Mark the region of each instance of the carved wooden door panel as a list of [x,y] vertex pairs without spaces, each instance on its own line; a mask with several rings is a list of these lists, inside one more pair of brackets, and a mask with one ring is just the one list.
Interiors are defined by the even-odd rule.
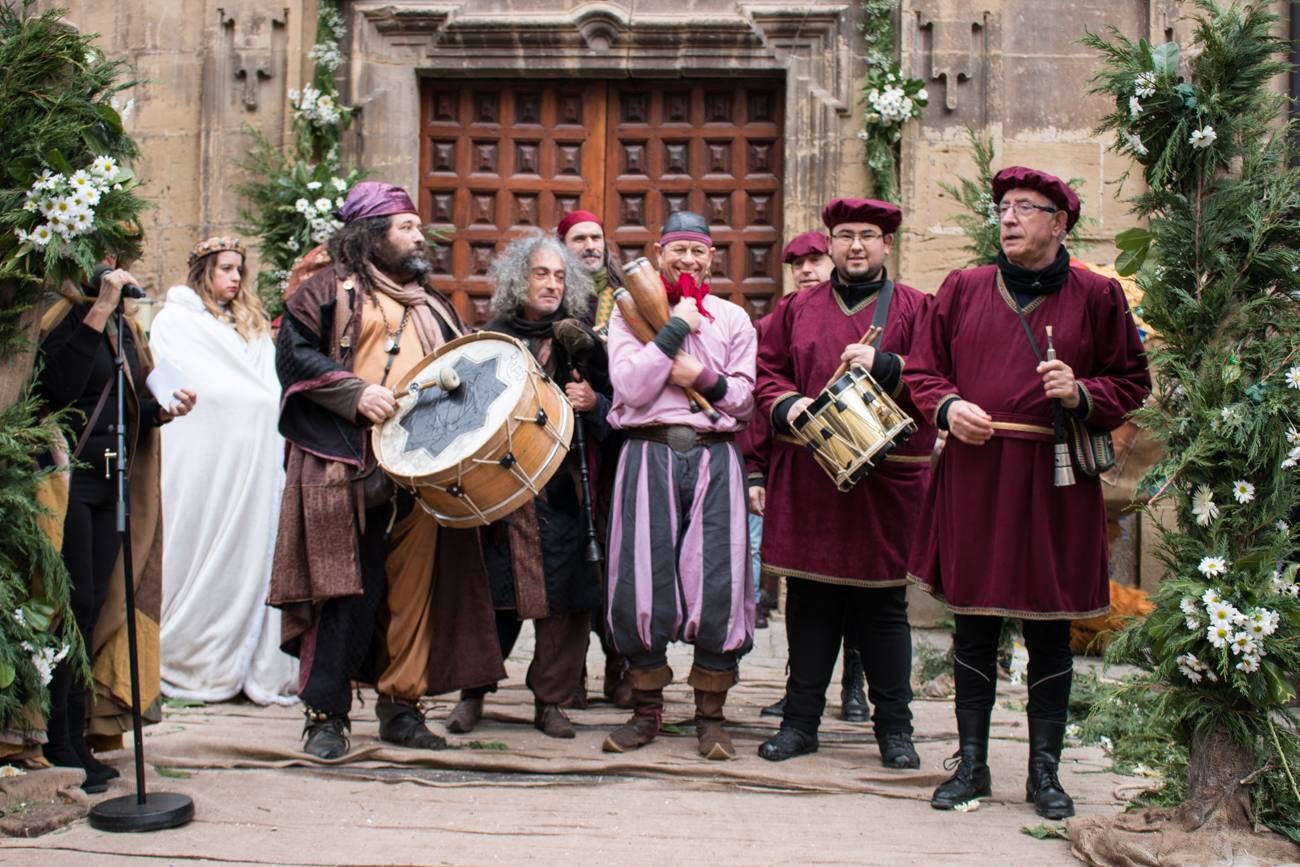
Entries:
[[761,317],[780,292],[782,124],[783,87],[781,81],[714,81],[708,84],[611,82],[606,199],[606,231],[625,259],[648,254],[666,215],[683,208],[706,216],[716,249],[712,272],[712,289]]
[[433,246],[436,286],[452,297],[461,313],[475,325],[486,321],[490,288],[486,276],[494,254],[518,233],[534,226],[549,232],[567,212],[579,207],[603,215],[610,238],[625,259],[647,253],[667,212],[685,207],[708,216],[718,250],[713,277],[715,289],[760,316],[780,289],[782,82],[768,81],[704,85],[587,81],[487,82],[427,81],[422,88],[421,178],[419,208],[430,224],[448,239]]

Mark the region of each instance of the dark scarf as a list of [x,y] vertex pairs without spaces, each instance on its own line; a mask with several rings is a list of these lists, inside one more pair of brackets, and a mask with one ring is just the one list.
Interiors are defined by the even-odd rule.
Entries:
[[502,330],[512,335],[533,340],[552,337],[554,324],[567,316],[562,305],[553,314],[541,320],[532,320],[524,317],[522,305],[516,309],[512,316],[495,319],[486,326],[486,330]]
[[873,280],[851,281],[844,280],[837,268],[832,271],[831,280],[832,287],[839,295],[846,306],[851,309],[855,308],[863,302],[873,294],[879,292],[887,279],[887,269],[882,267],[879,277]]
[[1068,277],[1070,257],[1063,245],[1058,251],[1056,259],[1044,269],[1032,270],[1021,267],[1011,262],[1003,252],[999,252],[997,258],[997,266],[1009,291],[1016,295],[1021,304],[1025,303],[1021,296],[1031,297],[1051,294],[1060,290]]

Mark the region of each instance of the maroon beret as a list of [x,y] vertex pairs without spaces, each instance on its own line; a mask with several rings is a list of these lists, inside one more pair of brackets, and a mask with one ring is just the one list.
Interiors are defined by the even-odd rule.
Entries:
[[789,242],[784,249],[782,261],[786,264],[790,264],[796,259],[810,255],[814,253],[828,254],[827,239],[824,233],[817,231],[808,231],[798,235]]
[[902,217],[901,209],[891,203],[879,200],[859,198],[836,198],[824,207],[822,214],[823,222],[830,231],[842,223],[868,223],[878,226],[884,234],[893,234],[900,224]]
[[992,197],[995,204],[999,203],[1008,190],[1019,188],[1032,189],[1046,196],[1059,208],[1067,213],[1067,231],[1073,228],[1080,216],[1080,202],[1074,191],[1065,183],[1053,175],[1023,166],[1011,166],[1003,169],[997,173],[992,182]]
[[398,186],[380,182],[367,181],[359,183],[351,189],[339,213],[339,218],[345,223],[351,223],[361,219],[409,213],[418,214],[419,212],[406,192]]
[[574,210],[567,214],[559,223],[556,231],[558,236],[562,241],[567,235],[568,231],[578,224],[584,222],[594,222],[601,226],[603,231],[603,223],[595,213],[583,210]]

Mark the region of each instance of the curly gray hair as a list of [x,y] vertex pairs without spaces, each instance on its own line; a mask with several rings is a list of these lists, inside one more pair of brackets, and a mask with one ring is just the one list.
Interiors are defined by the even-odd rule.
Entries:
[[493,262],[487,276],[494,288],[490,303],[490,312],[493,317],[511,316],[523,303],[528,294],[528,278],[533,256],[541,250],[549,250],[560,256],[564,263],[565,275],[565,290],[561,308],[567,316],[582,318],[587,315],[594,286],[592,278],[561,241],[538,230],[533,230],[509,243]]

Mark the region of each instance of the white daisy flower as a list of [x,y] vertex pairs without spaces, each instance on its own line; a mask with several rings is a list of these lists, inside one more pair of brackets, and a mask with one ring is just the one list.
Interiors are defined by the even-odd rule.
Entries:
[[1233,635],[1230,641],[1231,648],[1234,655],[1240,655],[1244,653],[1248,655],[1252,654],[1256,644],[1253,636],[1247,631],[1242,631]]
[[1258,671],[1260,666],[1260,660],[1258,656],[1250,655],[1246,655],[1234,666],[1239,670],[1245,673],[1252,673]]
[[1202,674],[1191,668],[1185,665],[1180,664],[1178,667],[1179,672],[1185,677],[1193,683],[1200,683],[1203,678]]
[[38,202],[34,199],[29,198],[29,199],[25,201],[22,207],[24,211],[31,212],[37,211],[39,207]]
[[1200,630],[1204,625],[1196,616],[1187,616],[1185,619],[1185,624],[1189,631],[1196,632]]
[[1252,501],[1255,497],[1255,486],[1251,483],[1245,480],[1240,479],[1233,482],[1233,495],[1239,504],[1246,504]]
[[1205,677],[1212,683],[1218,683],[1219,679],[1213,670],[1209,668],[1205,668],[1204,673]]
[[1287,386],[1294,389],[1300,390],[1300,364],[1289,369],[1286,374],[1285,378]]
[[331,179],[331,183],[337,192],[343,192],[347,190],[347,184],[345,180],[341,178],[335,177]]
[[295,208],[298,213],[306,213],[311,207],[310,202],[305,198],[298,198],[295,203]]
[[1135,89],[1135,93],[1142,98],[1148,98],[1154,95],[1156,87],[1156,77],[1154,72],[1146,71],[1137,75],[1134,82]]
[[1289,445],[1293,446],[1300,446],[1300,432],[1294,427],[1289,427],[1285,435]]
[[1219,516],[1219,509],[1213,501],[1213,493],[1207,485],[1200,485],[1193,496],[1192,507],[1192,512],[1200,526],[1207,526]]
[[1149,153],[1148,148],[1144,145],[1139,136],[1133,133],[1124,133],[1123,136],[1130,149],[1138,156],[1145,156]]
[[54,237],[52,230],[48,224],[42,224],[32,231],[29,236],[30,241],[37,247],[45,247]]
[[1202,601],[1207,605],[1220,603],[1223,601],[1221,595],[1217,589],[1213,588],[1209,588],[1201,597]]
[[1206,634],[1206,638],[1214,646],[1220,648],[1225,647],[1232,638],[1233,632],[1230,624],[1226,623],[1212,623],[1207,629]]
[[1290,526],[1287,521],[1279,519],[1276,523],[1275,526],[1278,531],[1284,533],[1290,533]]
[[1203,557],[1198,566],[1198,570],[1207,577],[1214,577],[1222,575],[1228,571],[1228,567],[1225,559],[1221,557],[1211,556]]
[[1137,96],[1132,96],[1129,100],[1129,107],[1130,117],[1134,119],[1138,118],[1143,113],[1143,108]]
[[309,181],[306,186],[308,190],[313,191],[321,189],[322,183],[318,181]]
[[83,189],[94,184],[90,174],[84,170],[79,170],[68,178],[68,182],[74,190]]
[[1218,137],[1212,126],[1207,125],[1201,129],[1193,131],[1190,136],[1188,142],[1193,148],[1202,149],[1210,147]]
[[1265,636],[1273,634],[1280,624],[1280,616],[1278,612],[1267,609],[1256,608],[1252,611],[1247,622],[1247,629],[1256,635]]
[[102,198],[102,193],[100,189],[92,186],[86,189],[80,193],[90,207],[98,206]]
[[93,218],[88,214],[78,214],[69,224],[73,235],[81,235],[93,230],[94,226]]
[[1195,600],[1190,597],[1184,597],[1180,603],[1180,610],[1186,615],[1191,616],[1200,612]]
[[90,170],[93,174],[103,178],[109,178],[116,175],[119,167],[115,159],[111,156],[103,155],[95,158],[92,162]]
[[1211,624],[1231,624],[1235,622],[1238,612],[1232,605],[1224,603],[1214,603],[1206,607],[1206,612],[1209,617]]
[[1237,417],[1237,413],[1235,407],[1226,407],[1221,410],[1220,414],[1223,421],[1228,422],[1232,421]]
[[[15,234],[20,244],[25,244],[30,240],[30,236],[28,232],[21,227],[15,227]],[[21,609],[16,611],[16,615],[21,615]]]
[[318,212],[327,212],[332,209],[333,206],[330,199],[324,197],[320,197],[314,202],[314,206]]

